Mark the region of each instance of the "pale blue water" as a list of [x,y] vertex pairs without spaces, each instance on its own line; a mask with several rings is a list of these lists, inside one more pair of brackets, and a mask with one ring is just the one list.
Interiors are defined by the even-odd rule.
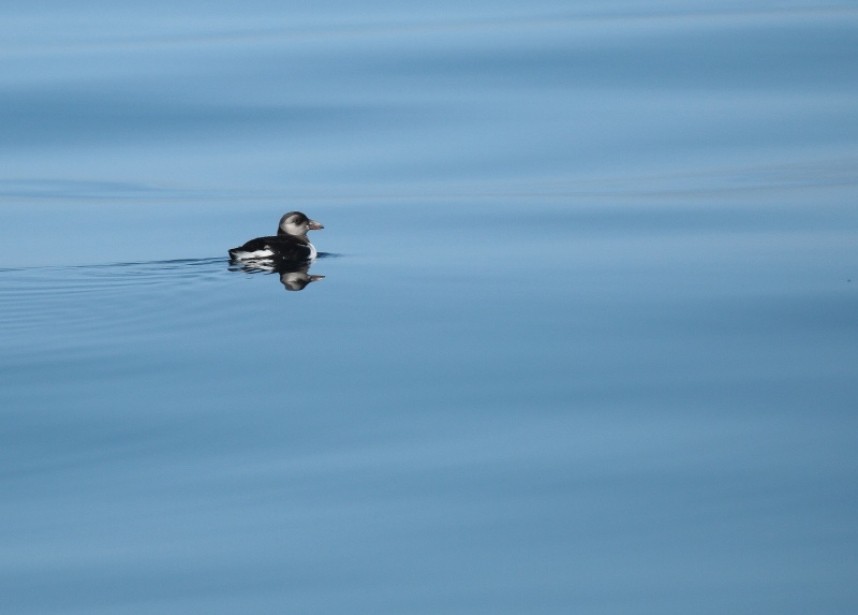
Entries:
[[[0,8],[0,612],[17,614],[310,613],[436,614],[853,613],[858,609],[858,117],[858,7],[848,2],[579,2],[525,3],[152,3],[134,8],[104,2],[48,3]],[[274,229],[281,213],[300,208],[327,226],[312,236],[323,255],[309,273],[327,276],[298,292],[287,291],[278,275],[230,269],[225,250]]]

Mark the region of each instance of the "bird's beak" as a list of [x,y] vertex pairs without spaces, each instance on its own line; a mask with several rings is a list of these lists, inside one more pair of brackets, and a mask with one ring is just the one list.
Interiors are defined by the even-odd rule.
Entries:
[[309,220],[309,222],[308,226],[309,230],[319,230],[324,229],[324,226],[320,223],[314,220]]

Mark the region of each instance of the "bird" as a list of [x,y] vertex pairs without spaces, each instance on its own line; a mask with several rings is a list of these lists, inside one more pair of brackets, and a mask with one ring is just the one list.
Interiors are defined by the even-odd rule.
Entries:
[[306,233],[311,230],[322,230],[324,226],[301,212],[293,211],[283,215],[280,220],[276,236],[268,236],[255,238],[248,241],[240,247],[233,248],[228,251],[232,261],[244,262],[253,261],[266,261],[278,263],[302,263],[311,262],[317,257],[317,250],[309,240]]

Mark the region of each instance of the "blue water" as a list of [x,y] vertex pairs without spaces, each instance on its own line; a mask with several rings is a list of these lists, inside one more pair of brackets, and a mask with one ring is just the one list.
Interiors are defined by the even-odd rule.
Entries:
[[[611,2],[392,3],[188,2],[44,3],[0,7],[0,609],[15,614],[311,613],[434,614],[851,614],[858,610],[858,125],[858,10],[851,2]],[[304,210],[327,227],[312,236],[322,254],[308,274],[326,276],[296,291],[276,274],[230,267],[225,250],[274,230],[282,212]]]

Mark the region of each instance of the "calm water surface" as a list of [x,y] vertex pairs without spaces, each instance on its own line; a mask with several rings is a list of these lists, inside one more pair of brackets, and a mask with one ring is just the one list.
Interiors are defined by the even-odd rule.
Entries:
[[[850,3],[670,2],[656,12],[642,3],[551,2],[421,6],[393,3],[299,5],[258,1],[215,8],[190,1],[131,9],[94,1],[0,9],[0,246],[0,611],[17,614],[496,613],[855,613],[858,569],[858,208],[858,13]],[[325,277],[299,290],[279,275],[230,267],[225,250],[272,229],[288,209],[302,209],[327,226],[312,237],[323,254],[308,271]]]

